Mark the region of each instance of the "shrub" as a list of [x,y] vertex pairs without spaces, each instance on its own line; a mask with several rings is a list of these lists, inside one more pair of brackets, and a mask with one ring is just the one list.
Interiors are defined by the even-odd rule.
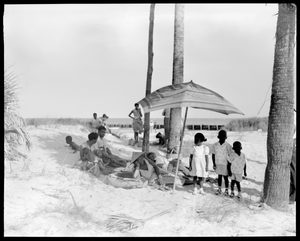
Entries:
[[260,129],[263,131],[267,131],[268,123],[268,117],[250,117],[252,118],[235,119],[231,120],[226,126],[226,129],[230,131],[256,131]]
[[26,156],[17,150],[18,146],[22,144],[21,140],[25,141],[27,148],[30,149],[31,143],[28,135],[26,131],[22,127],[27,124],[24,119],[20,115],[18,112],[19,108],[19,101],[17,93],[18,87],[18,83],[17,78],[13,71],[10,70],[10,68],[6,68],[4,72],[4,154],[6,160],[16,160],[18,156]]

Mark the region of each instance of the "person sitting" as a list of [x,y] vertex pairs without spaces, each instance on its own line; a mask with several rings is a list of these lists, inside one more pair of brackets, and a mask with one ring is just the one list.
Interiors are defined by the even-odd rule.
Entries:
[[66,143],[69,144],[69,148],[70,146],[72,150],[74,150],[73,154],[74,153],[75,153],[80,150],[79,144],[78,146],[74,141],[73,143],[72,138],[71,136],[67,136],[66,139]]
[[105,137],[106,132],[106,128],[104,126],[100,126],[98,129],[98,134],[99,138],[93,145],[92,150],[98,157],[102,158],[103,162],[108,165],[114,167],[126,167],[127,162],[116,155],[115,156],[107,146],[107,143]]
[[159,132],[156,136],[157,139],[159,139],[159,143],[157,144],[161,145],[164,145],[165,143],[165,137]]
[[98,138],[98,134],[93,132],[88,135],[88,140],[81,145],[79,149],[80,159],[79,163],[75,164],[80,167],[80,169],[86,170],[88,167],[89,169],[96,163],[97,163],[100,170],[104,175],[105,173],[105,167],[100,158],[96,157],[91,148],[93,144],[95,144]]

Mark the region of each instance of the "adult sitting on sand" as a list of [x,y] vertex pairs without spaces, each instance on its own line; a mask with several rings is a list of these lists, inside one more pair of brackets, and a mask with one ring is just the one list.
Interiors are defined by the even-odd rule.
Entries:
[[81,169],[86,170],[87,168],[89,169],[96,163],[98,163],[100,170],[105,173],[105,168],[103,164],[101,159],[96,157],[92,150],[92,145],[93,145],[97,142],[98,136],[98,134],[93,132],[88,135],[88,140],[81,145],[79,149],[80,155],[80,162],[75,165],[79,166]]
[[107,143],[105,137],[106,132],[106,128],[104,126],[100,126],[98,129],[98,135],[99,137],[97,141],[93,144],[92,151],[99,157],[103,159],[104,164],[108,165],[112,167],[126,167],[127,162],[124,160],[113,154],[109,148],[107,147]]
[[[164,182],[162,177],[161,172],[157,165],[149,158],[147,156],[144,152],[139,152],[141,153],[135,153],[135,155],[133,155],[132,162],[134,165],[134,177],[137,178],[141,176],[148,180],[148,183],[152,183],[156,180],[157,180],[159,185],[159,190],[170,190],[170,188],[166,186]],[[149,154],[151,155],[148,154],[152,159],[155,158],[154,153]]]

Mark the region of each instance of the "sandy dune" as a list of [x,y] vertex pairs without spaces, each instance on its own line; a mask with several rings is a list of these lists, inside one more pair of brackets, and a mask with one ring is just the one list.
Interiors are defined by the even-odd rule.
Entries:
[[[192,186],[177,187],[175,195],[167,191],[161,191],[149,186],[139,189],[122,189],[107,185],[105,176],[97,178],[90,174],[70,168],[79,158],[79,153],[74,153],[65,145],[65,137],[70,134],[78,145],[87,139],[88,132],[83,126],[46,126],[32,127],[27,127],[34,145],[26,160],[21,159],[17,162],[5,163],[4,196],[4,236],[11,236],[120,236],[288,236],[296,236],[296,217],[295,204],[290,206],[289,212],[279,212],[265,205],[259,208],[258,204],[261,193],[267,159],[266,154],[266,140],[267,134],[262,132],[228,132],[228,142],[232,144],[236,140],[242,141],[243,151],[248,159],[248,180],[242,182],[243,201],[239,201],[214,194],[215,188],[214,184],[206,183],[204,189],[206,195],[191,195]],[[110,214],[125,214],[138,219],[144,219],[169,209],[168,213],[145,222],[144,226],[124,232],[117,231],[111,232],[107,230],[104,224]],[[119,136],[107,135],[108,143],[113,153],[129,160],[133,151],[140,149],[126,145],[129,139],[134,137],[131,129],[114,129],[113,133]],[[184,137],[183,160],[187,161],[195,131],[188,131]],[[208,140],[208,146],[217,141],[217,131],[202,131]],[[152,131],[150,141],[155,141],[155,132]],[[158,150],[157,146],[150,146],[150,150]],[[210,176],[215,177],[215,173],[210,171]],[[211,155],[210,157],[210,169],[212,171]]]

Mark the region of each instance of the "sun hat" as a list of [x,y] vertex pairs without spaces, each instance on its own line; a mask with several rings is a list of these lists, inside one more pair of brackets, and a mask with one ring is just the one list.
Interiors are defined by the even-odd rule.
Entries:
[[131,163],[132,163],[146,152],[133,152],[132,155]]

